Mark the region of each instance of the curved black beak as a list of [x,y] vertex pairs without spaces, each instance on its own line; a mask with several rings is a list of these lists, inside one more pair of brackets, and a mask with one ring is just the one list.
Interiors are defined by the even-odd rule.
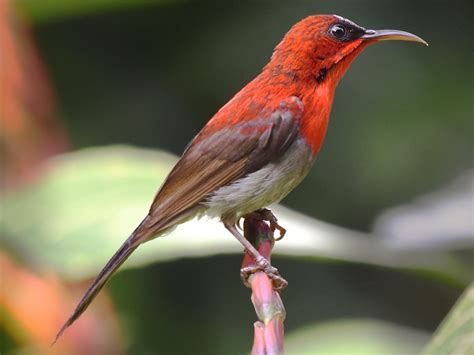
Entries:
[[389,40],[398,40],[416,42],[423,44],[428,46],[428,43],[421,38],[411,33],[403,31],[397,30],[366,30],[364,35],[360,38],[367,40],[374,40],[378,41]]

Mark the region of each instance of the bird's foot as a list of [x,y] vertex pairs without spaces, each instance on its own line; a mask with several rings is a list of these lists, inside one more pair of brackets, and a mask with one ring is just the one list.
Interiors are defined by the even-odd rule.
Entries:
[[271,210],[264,208],[262,208],[247,215],[243,218],[250,217],[255,218],[263,221],[267,221],[273,233],[276,230],[280,231],[279,232],[279,237],[274,239],[277,241],[282,240],[286,233],[286,229],[282,227],[282,226],[278,224],[278,220]]
[[262,271],[272,280],[273,288],[278,291],[283,289],[289,284],[279,273],[278,269],[272,266],[268,260],[261,256],[256,260],[256,265],[246,266],[240,270],[240,274],[242,281],[246,287],[251,288],[251,283],[250,285],[249,279],[251,275],[257,272]]

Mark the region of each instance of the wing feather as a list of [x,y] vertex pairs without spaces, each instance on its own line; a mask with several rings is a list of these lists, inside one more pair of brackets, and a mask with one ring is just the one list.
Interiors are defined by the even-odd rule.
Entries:
[[299,98],[291,97],[280,103],[280,107],[270,114],[251,120],[246,120],[238,124],[215,131],[206,126],[197,137],[188,147],[167,178],[158,192],[152,204],[147,221],[140,227],[145,230],[141,233],[137,233],[140,242],[146,241],[184,216],[191,209],[207,198],[212,192],[260,168],[268,163],[281,157],[295,139],[303,113],[303,105]]

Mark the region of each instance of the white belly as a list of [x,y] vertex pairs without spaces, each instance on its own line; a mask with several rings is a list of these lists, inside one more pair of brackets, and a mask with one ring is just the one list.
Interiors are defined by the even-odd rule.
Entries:
[[202,204],[208,207],[204,214],[210,217],[221,217],[221,219],[237,219],[244,215],[274,203],[278,202],[297,186],[307,174],[312,164],[311,150],[307,144],[303,139],[298,139],[280,159],[265,166],[259,170],[252,173],[236,181],[230,185],[222,187],[215,192]]

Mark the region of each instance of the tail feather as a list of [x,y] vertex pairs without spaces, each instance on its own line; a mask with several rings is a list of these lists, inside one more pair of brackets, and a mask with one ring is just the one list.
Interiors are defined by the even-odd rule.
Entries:
[[69,318],[60,329],[51,345],[54,345],[59,338],[68,327],[74,323],[87,308],[113,274],[131,254],[138,246],[138,245],[132,242],[135,235],[131,235],[117,251],[108,262],[93,282],[84,295]]

